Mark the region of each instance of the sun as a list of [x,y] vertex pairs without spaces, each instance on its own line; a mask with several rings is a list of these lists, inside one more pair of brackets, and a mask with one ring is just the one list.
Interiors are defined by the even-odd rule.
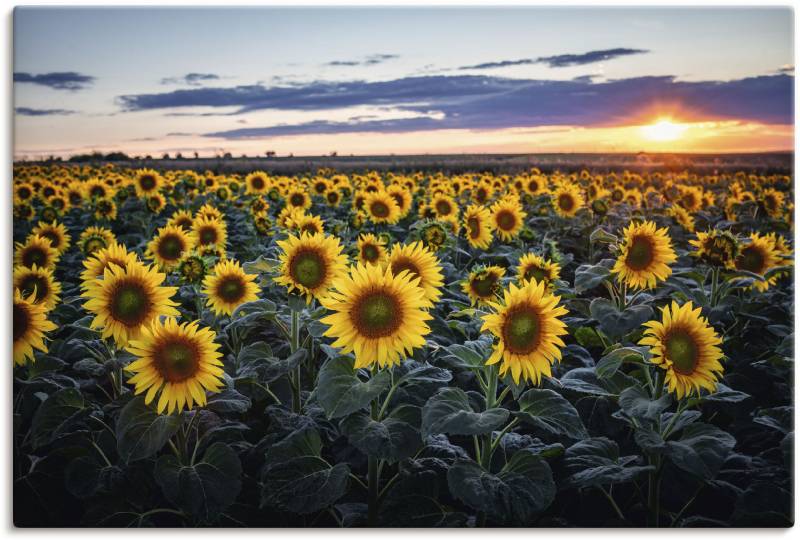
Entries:
[[684,124],[679,124],[674,122],[667,118],[663,118],[652,124],[641,127],[641,133],[646,140],[665,142],[679,140],[688,127]]

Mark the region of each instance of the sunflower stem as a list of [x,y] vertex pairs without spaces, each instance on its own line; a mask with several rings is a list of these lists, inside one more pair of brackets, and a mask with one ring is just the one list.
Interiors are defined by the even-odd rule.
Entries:
[[[650,455],[647,462],[655,468],[649,473],[648,496],[649,521],[648,525],[652,527],[659,527],[660,507],[660,484],[661,460],[660,456]],[[664,381],[660,368],[656,373],[653,391],[653,400],[657,400],[662,396],[664,385]],[[660,419],[658,428],[660,433]]]
[[[299,364],[295,369],[293,374],[292,389],[293,393],[292,400],[292,411],[298,414],[301,410],[301,367]],[[292,309],[291,314],[291,329],[290,351],[293,355],[299,348],[299,340],[300,312]]]
[[[368,526],[375,527],[378,513],[379,493],[379,474],[378,459],[371,455],[368,458]],[[371,417],[374,421],[378,421],[379,415],[379,405],[377,399],[372,399],[371,406]],[[376,363],[372,369],[373,378],[378,372],[378,367]]]

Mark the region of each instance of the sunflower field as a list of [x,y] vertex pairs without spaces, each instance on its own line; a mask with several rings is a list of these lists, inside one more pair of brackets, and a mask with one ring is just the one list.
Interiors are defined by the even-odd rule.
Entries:
[[527,170],[513,173],[375,172],[345,174],[329,169],[288,177],[259,171],[243,174],[59,164],[15,166],[13,184],[13,499],[17,527],[599,527],[790,526],[793,522],[793,193],[791,177],[782,174]]

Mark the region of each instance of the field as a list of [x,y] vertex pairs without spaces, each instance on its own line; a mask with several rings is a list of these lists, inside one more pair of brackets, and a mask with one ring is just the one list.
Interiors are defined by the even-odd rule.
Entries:
[[455,159],[435,170],[430,159],[287,161],[192,160],[105,164],[21,163],[14,167],[13,447],[14,523],[21,527],[121,526],[324,527],[641,527],[790,526],[793,522],[793,182],[785,156],[562,158],[539,162],[527,157]]

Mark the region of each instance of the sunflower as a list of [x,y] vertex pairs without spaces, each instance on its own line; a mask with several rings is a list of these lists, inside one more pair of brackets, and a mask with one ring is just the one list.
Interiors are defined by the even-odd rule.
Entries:
[[498,266],[479,266],[471,271],[467,277],[462,283],[462,289],[469,297],[473,305],[477,304],[484,305],[496,299],[501,290],[501,280],[505,274],[505,269]]
[[224,249],[227,241],[227,228],[224,221],[218,219],[206,217],[196,217],[193,223],[191,235],[193,245],[198,248],[211,247],[219,247]]
[[70,207],[79,208],[83,206],[84,196],[84,187],[82,183],[78,181],[69,184],[66,188],[64,195],[68,200]]
[[388,259],[388,254],[386,248],[386,242],[372,234],[361,234],[357,242],[358,254],[358,261],[363,264],[368,265],[378,265],[384,267]]
[[192,248],[192,239],[190,235],[180,227],[168,225],[159,229],[156,236],[147,244],[146,255],[151,258],[165,271],[169,271],[175,268],[179,263],[184,254]]
[[424,291],[424,298],[427,303],[427,307],[432,307],[442,294],[440,289],[444,284],[443,276],[439,262],[433,253],[423,245],[420,240],[411,244],[395,244],[392,248],[387,265],[394,275],[399,275],[404,271],[408,271],[412,276],[420,278],[419,285]]
[[398,185],[388,186],[386,191],[395,201],[400,211],[401,218],[407,215],[411,209],[413,198],[411,193],[404,187]]
[[665,212],[671,217],[682,227],[689,232],[695,232],[695,225],[694,220],[691,214],[681,206],[677,205],[673,205]]
[[560,277],[560,265],[533,253],[527,253],[520,258],[517,270],[517,279],[520,284],[523,285],[530,281],[543,282],[549,287]]
[[768,188],[763,190],[760,196],[759,201],[762,207],[771,218],[781,218],[785,207],[785,194],[772,188]]
[[106,269],[113,265],[123,268],[129,263],[139,263],[137,255],[133,252],[128,251],[124,245],[114,242],[106,248],[99,249],[90,255],[83,263],[85,270],[81,273],[82,287],[86,288],[88,284],[95,280],[103,277]]
[[242,304],[257,300],[261,288],[254,282],[258,276],[245,273],[238,261],[226,260],[216,264],[209,275],[203,281],[203,288],[202,293],[208,296],[207,304],[216,315],[231,315],[236,308]]
[[488,209],[480,205],[470,205],[465,210],[463,216],[463,224],[467,241],[473,248],[482,249],[488,248],[492,241],[492,226],[491,215]]
[[48,308],[43,304],[35,302],[31,295],[25,298],[18,288],[14,290],[13,311],[13,360],[15,365],[24,365],[27,360],[35,361],[34,349],[47,353],[47,347],[44,342],[44,333],[54,330],[58,327],[47,319]]
[[[776,248],[775,242],[767,236],[761,236],[756,233],[752,233],[749,238],[749,242],[742,247],[738,256],[734,262],[736,269],[742,270],[763,276],[771,269],[781,265],[781,258]],[[770,279],[763,281],[755,281],[753,285],[760,292],[766,291],[769,287],[777,282],[777,277],[773,275]]]
[[376,223],[384,223],[393,224],[397,223],[400,218],[400,210],[394,198],[385,191],[374,191],[365,195],[364,202],[364,209],[370,220]]
[[295,290],[304,295],[309,303],[312,297],[319,299],[326,295],[333,282],[347,271],[347,257],[342,252],[342,247],[337,237],[321,234],[314,234],[302,233],[299,237],[292,235],[285,240],[277,242],[278,246],[282,249],[280,275],[274,282],[288,287],[289,292]]
[[134,374],[127,382],[134,385],[136,395],[146,392],[145,403],[149,404],[161,390],[157,408],[159,415],[165,411],[169,414],[187,409],[192,409],[195,403],[199,406],[206,405],[206,392],[219,393],[224,386],[223,377],[224,371],[218,344],[214,343],[217,334],[208,328],[200,328],[197,321],[180,324],[171,316],[164,321],[155,320],[151,326],[143,328],[139,339],[131,340],[126,349],[138,358],[124,369]]
[[30,202],[33,200],[35,193],[34,189],[32,185],[26,182],[19,182],[14,187],[14,192],[13,199],[15,204]]
[[297,212],[287,219],[287,227],[300,233],[305,232],[309,234],[320,234],[324,233],[324,221],[319,216],[307,214],[302,212]]
[[59,282],[55,281],[52,268],[44,268],[33,265],[31,268],[20,266],[13,268],[13,288],[18,289],[26,298],[33,297],[35,303],[44,305],[48,310],[53,309],[59,302],[62,288]]
[[286,202],[287,208],[298,209],[307,209],[311,207],[312,202],[308,193],[301,187],[294,187],[286,194]]
[[107,220],[112,221],[117,218],[117,207],[115,202],[109,199],[99,199],[95,202],[94,209],[94,217],[98,220]]
[[266,194],[270,188],[269,180],[267,174],[262,172],[257,171],[251,173],[246,176],[245,181],[246,188],[245,193],[248,195],[259,195]]
[[448,195],[441,194],[434,197],[431,201],[430,206],[436,214],[436,218],[443,218],[455,215],[457,218],[458,207],[455,201]]
[[671,275],[672,271],[669,267],[677,258],[671,244],[666,228],[657,229],[655,223],[648,221],[641,223],[632,222],[624,231],[624,242],[620,247],[620,253],[611,272],[617,275],[617,279],[634,288],[642,289],[655,287],[658,282],[665,280]]
[[106,228],[91,226],[84,231],[80,235],[78,244],[85,255],[90,255],[98,250],[106,248],[116,242],[116,238],[112,232]]
[[177,210],[170,218],[167,222],[167,226],[175,226],[179,227],[185,231],[188,232],[192,231],[194,218],[190,212],[186,210]]
[[577,213],[584,205],[584,199],[578,186],[574,184],[563,182],[553,191],[551,196],[553,208],[558,215],[565,218],[574,217]]
[[102,331],[102,338],[113,337],[118,346],[125,346],[130,339],[137,339],[141,334],[142,328],[148,325],[161,316],[178,316],[179,312],[175,309],[176,303],[171,300],[177,289],[173,287],[162,286],[166,276],[153,268],[137,263],[128,262],[124,268],[112,264],[106,269],[102,279],[98,279],[87,285],[87,290],[81,295],[86,298],[85,308],[95,314],[91,327]]
[[518,384],[521,378],[539,385],[542,376],[551,376],[551,365],[556,361],[561,361],[561,349],[565,344],[559,336],[567,334],[566,324],[558,318],[568,312],[559,303],[560,297],[552,295],[546,288],[544,282],[531,281],[519,288],[513,283],[503,292],[503,301],[489,304],[498,312],[482,316],[484,322],[481,331],[489,331],[500,340],[494,345],[493,352],[485,364],[492,365],[501,361],[500,374],[504,375],[510,371],[513,381]]
[[102,199],[107,198],[112,194],[113,190],[103,182],[96,178],[94,178],[86,182],[84,189],[86,194],[92,199]]
[[14,265],[28,267],[38,266],[42,268],[54,268],[59,258],[59,254],[52,246],[51,241],[46,238],[34,235],[30,235],[24,243],[17,242],[15,246],[14,261]]
[[164,183],[164,179],[158,172],[148,169],[137,171],[135,180],[134,181],[135,190],[138,197],[149,197],[157,193],[161,188]]
[[508,242],[515,238],[522,229],[526,215],[518,201],[510,198],[504,198],[494,204],[491,209],[492,215],[491,214],[493,228],[502,241]]
[[381,367],[396,365],[404,358],[411,355],[414,349],[426,345],[424,336],[431,332],[426,322],[433,317],[424,309],[427,304],[423,289],[419,287],[419,279],[406,272],[396,276],[390,268],[382,269],[378,266],[357,264],[346,274],[334,280],[334,290],[320,302],[333,313],[322,318],[321,322],[330,326],[323,335],[336,339],[331,346],[342,349],[343,354],[354,352],[356,368],[370,367],[376,362]]
[[60,256],[69,248],[71,241],[70,237],[64,224],[60,224],[55,221],[49,223],[39,222],[32,231],[32,235],[43,237],[50,241],[52,246]]
[[701,317],[701,308],[694,309],[691,300],[680,306],[674,300],[671,305],[661,308],[663,320],[646,322],[644,336],[638,343],[650,347],[651,357],[650,362],[667,371],[665,381],[670,392],[674,392],[678,399],[698,393],[702,387],[714,393],[723,368],[720,362],[723,356],[719,346],[723,342],[705,317]]
[[700,258],[709,265],[723,267],[730,270],[735,269],[735,261],[739,255],[740,247],[738,239],[728,231],[722,231],[715,229],[705,232],[697,232],[697,240],[689,240],[689,244],[697,248],[690,255]]
[[338,207],[341,201],[341,192],[336,187],[331,187],[323,194],[323,198],[324,198],[328,206],[335,208]]
[[186,283],[195,284],[201,283],[205,277],[207,272],[207,266],[204,259],[200,256],[194,253],[192,253],[183,258],[178,267],[178,272],[181,277]]

